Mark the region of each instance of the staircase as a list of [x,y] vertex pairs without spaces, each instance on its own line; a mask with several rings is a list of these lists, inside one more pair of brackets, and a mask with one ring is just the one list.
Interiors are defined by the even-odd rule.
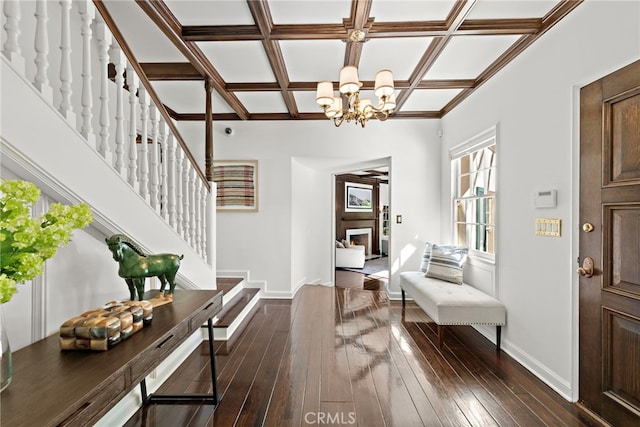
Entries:
[[223,291],[223,308],[214,319],[214,339],[216,342],[217,353],[222,354],[227,354],[231,349],[235,341],[250,320],[257,309],[257,304],[260,299],[260,289],[256,288],[249,288],[245,287],[245,279],[240,277],[219,277],[217,280],[217,288]]

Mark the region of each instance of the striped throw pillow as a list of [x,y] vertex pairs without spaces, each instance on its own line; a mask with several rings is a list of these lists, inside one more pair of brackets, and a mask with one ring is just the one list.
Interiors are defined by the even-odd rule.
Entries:
[[453,246],[442,246],[434,244],[431,251],[430,261],[425,276],[459,284],[463,284],[463,267],[468,255],[468,248]]
[[429,242],[428,241],[425,245],[422,257],[422,261],[420,266],[420,270],[424,273],[427,271],[431,255],[432,248],[433,244]]

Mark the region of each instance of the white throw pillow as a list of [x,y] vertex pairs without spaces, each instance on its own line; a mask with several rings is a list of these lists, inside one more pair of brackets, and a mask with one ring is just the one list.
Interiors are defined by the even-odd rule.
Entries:
[[442,246],[434,244],[431,251],[430,261],[425,276],[459,284],[463,284],[463,267],[468,255],[468,248],[453,246]]

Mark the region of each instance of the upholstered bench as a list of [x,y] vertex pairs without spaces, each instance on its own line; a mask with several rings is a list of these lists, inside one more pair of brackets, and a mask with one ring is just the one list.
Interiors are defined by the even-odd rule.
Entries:
[[406,291],[414,300],[437,325],[438,339],[438,344],[441,349],[444,338],[445,325],[458,325],[481,324],[496,325],[496,342],[497,350],[500,350],[501,326],[505,324],[506,318],[506,308],[500,301],[469,285],[464,283],[460,285],[433,278],[425,277],[425,273],[419,271],[401,272],[400,286],[402,291],[402,302],[404,308]]

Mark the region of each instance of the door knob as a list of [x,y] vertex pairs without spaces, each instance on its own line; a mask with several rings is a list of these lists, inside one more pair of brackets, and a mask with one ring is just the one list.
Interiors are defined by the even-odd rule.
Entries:
[[582,227],[583,231],[588,233],[594,230],[594,227],[592,223],[587,222],[582,225]]
[[593,276],[594,272],[594,262],[592,258],[588,257],[586,257],[583,262],[583,263],[582,267],[578,268],[577,271],[580,275],[588,278]]

